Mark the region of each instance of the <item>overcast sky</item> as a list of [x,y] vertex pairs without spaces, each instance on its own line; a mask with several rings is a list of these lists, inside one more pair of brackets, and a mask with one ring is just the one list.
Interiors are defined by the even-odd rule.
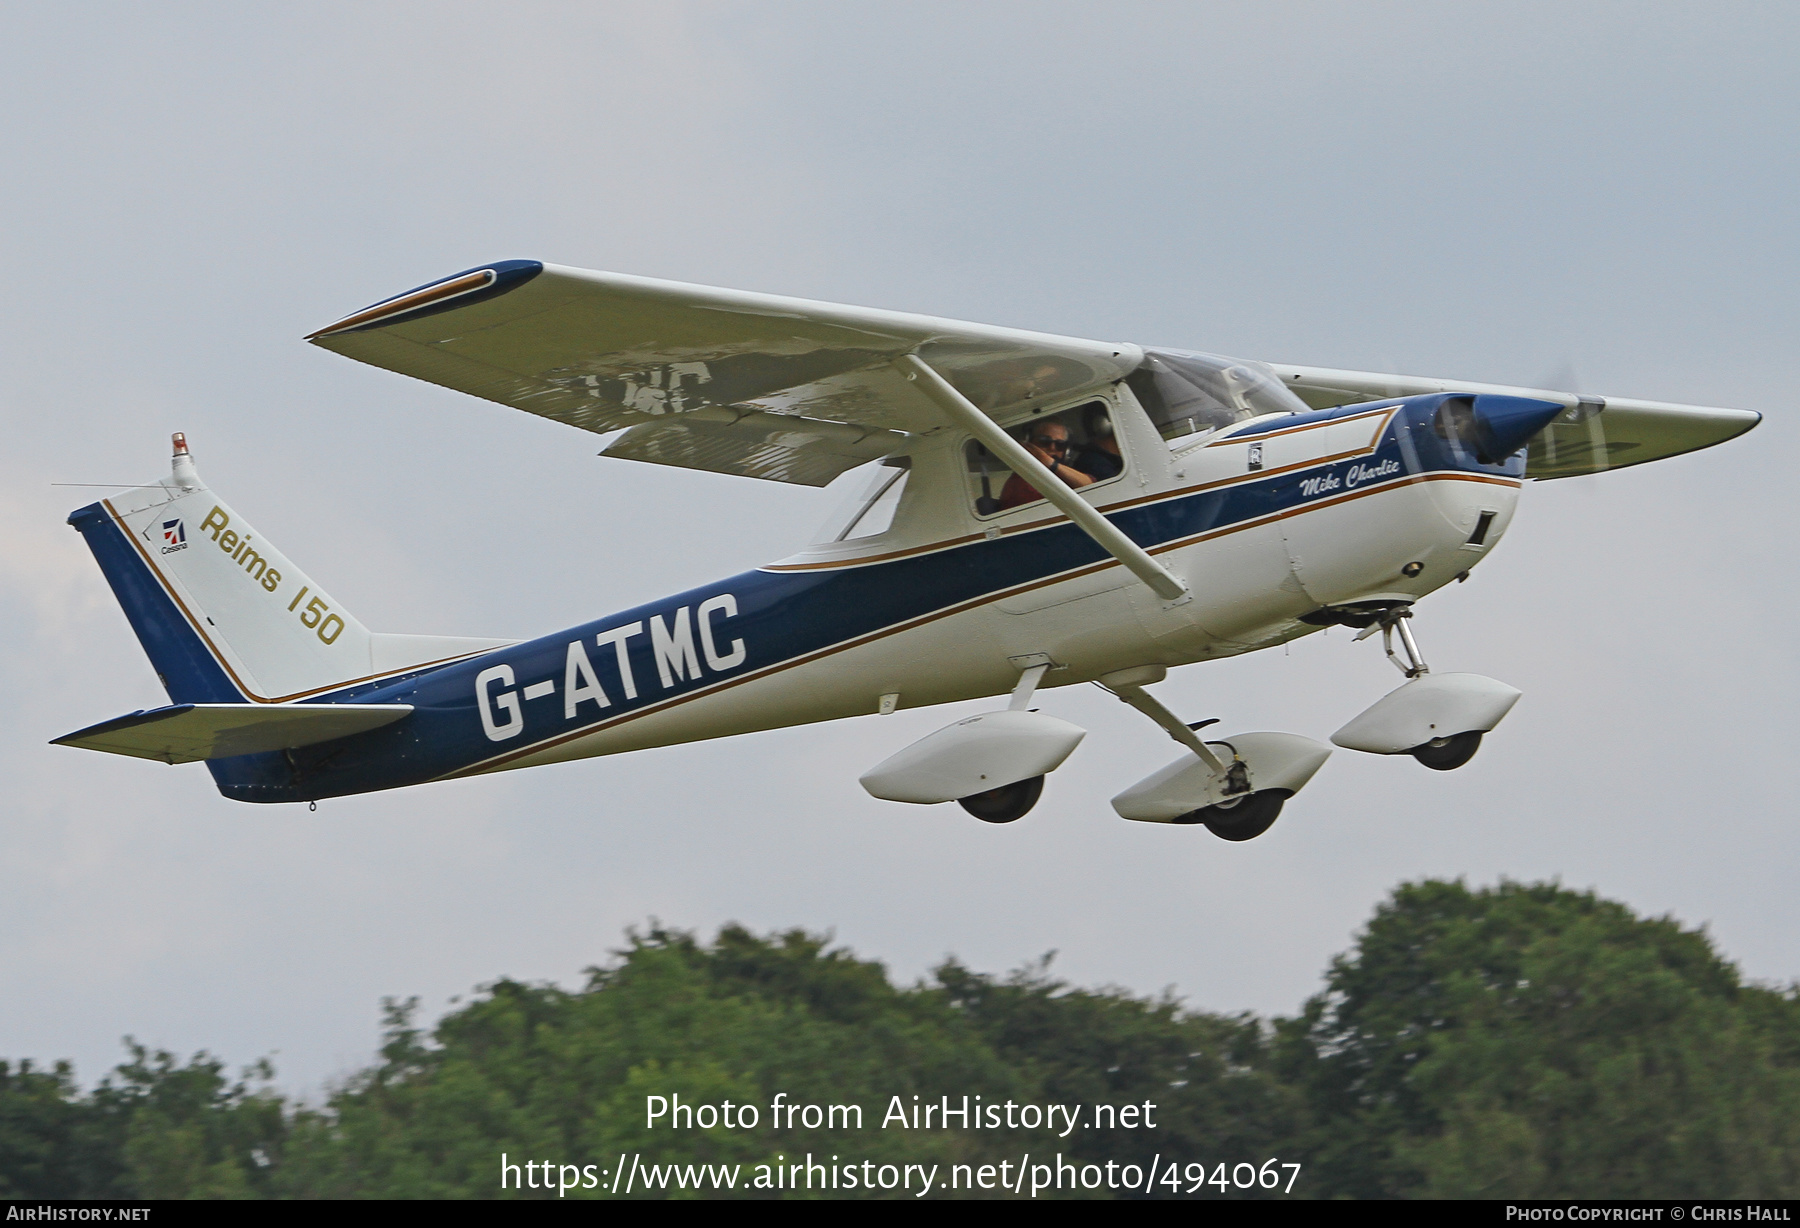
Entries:
[[[1197,1008],[1292,1012],[1394,883],[1423,875],[1560,880],[1709,928],[1753,978],[1800,978],[1795,807],[1795,450],[1797,9],[1783,4],[1001,4],[11,5],[0,50],[0,213],[9,290],[0,304],[0,392],[11,478],[0,487],[0,1056],[72,1057],[86,1081],[120,1058],[119,1036],[244,1062],[273,1051],[285,1086],[312,1091],[371,1057],[381,995],[420,995],[430,1012],[498,975],[574,983],[636,924],[821,928],[910,979],[947,954],[999,971],[1054,948],[1062,976],[1153,992],[1171,984]],[[867,798],[856,776],[904,744],[983,704],[858,719],[296,808],[222,800],[205,772],[45,745],[69,730],[166,699],[67,513],[100,493],[50,483],[151,481],[166,472],[170,431],[186,430],[206,481],[376,630],[534,636],[791,553],[830,509],[830,493],[598,458],[595,437],[307,347],[301,335],[368,302],[482,261],[521,258],[1296,363],[1534,383],[1578,377],[1581,391],[1761,409],[1766,423],[1733,445],[1625,472],[1527,488],[1508,539],[1470,581],[1425,601],[1414,626],[1432,664],[1510,681],[1525,697],[1471,765],[1452,774],[1341,750],[1266,836],[1248,844],[1118,820],[1106,799],[1174,756],[1166,736],[1092,687],[1050,692],[1041,706],[1092,731],[1028,819],[1008,827]],[[1184,715],[1323,737],[1400,681],[1372,643],[1338,632],[1239,660],[1179,670],[1160,691]]]

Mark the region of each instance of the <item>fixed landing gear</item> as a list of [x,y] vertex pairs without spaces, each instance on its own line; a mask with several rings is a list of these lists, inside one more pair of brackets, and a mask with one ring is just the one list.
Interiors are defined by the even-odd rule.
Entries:
[[1143,689],[1163,678],[1166,672],[1160,665],[1118,671],[1101,677],[1100,684],[1154,721],[1190,753],[1112,799],[1115,811],[1125,818],[1140,821],[1204,826],[1221,839],[1239,843],[1260,836],[1274,824],[1287,800],[1310,779],[1331,753],[1329,748],[1299,735],[1265,732],[1240,734],[1205,743],[1197,731],[1214,722],[1184,723]]
[[[1045,772],[956,799],[965,812],[986,823],[1003,824],[1017,821],[1032,809],[1040,799],[1045,785]],[[1046,662],[1031,665],[1024,669],[1009,702],[1009,712],[1025,712],[1037,685],[1048,671],[1050,665]]]
[[[1427,676],[1430,671],[1421,654],[1408,624],[1412,615],[1409,607],[1401,606],[1383,613],[1376,624],[1367,628],[1357,636],[1358,640],[1372,634],[1378,627],[1382,634],[1385,655],[1410,681]],[[1467,764],[1479,749],[1483,735],[1481,730],[1469,730],[1451,735],[1435,737],[1408,749],[1407,753],[1423,766],[1436,771],[1452,771]],[[1394,643],[1396,630],[1404,653],[1404,660],[1395,652]]]
[[1047,656],[1037,653],[1021,662],[1021,675],[1006,709],[966,717],[917,741],[863,775],[861,783],[874,798],[916,804],[935,804],[954,801],[975,818],[988,823],[1012,823],[1033,809],[1043,793],[1046,774],[1062,764],[1086,734],[1081,728],[1030,708],[1030,702],[1039,682],[1052,666]]
[[1189,812],[1171,821],[1178,825],[1205,825],[1216,837],[1234,842],[1247,841],[1263,834],[1274,824],[1292,791],[1283,789],[1269,789],[1255,792]]
[[[1381,631],[1385,654],[1408,681],[1333,734],[1332,741],[1339,746],[1378,754],[1409,755],[1428,769],[1447,772],[1468,764],[1480,747],[1485,733],[1493,729],[1517,701],[1521,692],[1501,682],[1475,674],[1431,674],[1407,625],[1412,613],[1408,606],[1399,604],[1377,608],[1332,607],[1308,621],[1331,621],[1362,627],[1356,641]],[[1401,651],[1394,649],[1397,634]]]
[[1022,817],[1034,807],[1042,795],[1045,779],[1042,774],[990,790],[957,799],[959,805],[970,814],[984,822],[996,824],[1010,823]]

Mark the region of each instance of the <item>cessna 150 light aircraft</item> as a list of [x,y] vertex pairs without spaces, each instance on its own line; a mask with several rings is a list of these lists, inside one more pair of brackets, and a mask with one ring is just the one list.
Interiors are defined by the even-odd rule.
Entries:
[[603,455],[817,487],[861,467],[867,484],[837,525],[793,557],[527,642],[377,634],[201,482],[180,434],[169,478],[80,509],[69,518],[93,551],[172,701],[67,735],[58,743],[173,762],[205,761],[226,798],[291,803],[915,706],[1010,695],[1004,707],[962,719],[898,752],[860,778],[877,799],[961,805],[990,823],[1022,817],[1085,731],[1031,706],[1038,689],[1096,681],[1181,743],[1181,757],[1112,800],[1125,819],[1203,825],[1229,841],[1260,835],[1332,752],[1314,739],[1267,731],[1204,739],[1148,692],[1172,667],[1254,651],[1340,624],[1379,634],[1406,681],[1332,735],[1337,746],[1455,769],[1510,710],[1520,692],[1474,673],[1430,673],[1407,624],[1416,601],[1474,568],[1505,534],[1523,481],[1587,474],[1677,455],[1736,437],[1760,421],[1750,412],[1238,360],[510,260],[469,270],[372,305],[308,337],[330,351],[613,437]]

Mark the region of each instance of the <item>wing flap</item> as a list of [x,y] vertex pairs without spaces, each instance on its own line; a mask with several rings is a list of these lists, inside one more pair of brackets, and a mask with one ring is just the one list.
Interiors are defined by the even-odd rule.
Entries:
[[224,758],[314,745],[394,723],[414,711],[411,704],[336,705],[318,704],[180,704],[137,712],[80,730],[52,741],[56,744],[162,761],[172,764]]
[[697,413],[634,426],[601,454],[608,456],[812,486],[824,486],[847,470],[892,453],[908,436],[885,430],[868,431],[850,424],[781,413],[751,412],[732,420],[719,421]]
[[1374,400],[1443,392],[1502,395],[1560,402],[1568,409],[1528,444],[1527,475],[1542,480],[1594,473],[1658,460],[1723,443],[1752,429],[1761,419],[1760,412],[1622,398],[1584,396],[1573,393],[1449,379],[1270,364],[1282,383],[1316,408]]

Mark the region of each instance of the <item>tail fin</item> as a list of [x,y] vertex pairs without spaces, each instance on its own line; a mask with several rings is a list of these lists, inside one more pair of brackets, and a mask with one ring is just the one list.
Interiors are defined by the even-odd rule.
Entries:
[[83,534],[172,700],[179,703],[285,702],[495,648],[508,641],[375,634],[201,483],[182,435],[176,433],[171,477],[76,511],[68,521]]

